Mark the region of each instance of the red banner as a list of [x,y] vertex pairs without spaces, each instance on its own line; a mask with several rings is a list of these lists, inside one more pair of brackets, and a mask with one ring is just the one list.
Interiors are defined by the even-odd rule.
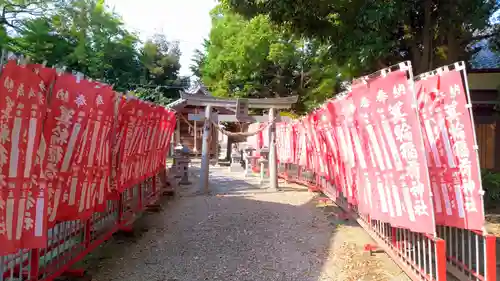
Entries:
[[475,230],[481,230],[484,224],[484,215],[480,190],[481,184],[478,158],[474,146],[476,142],[466,94],[464,90],[460,69],[451,71],[446,71],[440,75],[429,76],[416,82],[421,120],[421,128],[425,136],[426,147],[429,171],[433,188],[435,216],[437,224]]
[[[362,204],[368,204],[359,209],[370,210],[370,214],[376,219],[390,222],[392,225],[407,228],[417,232],[434,233],[434,225],[428,173],[426,165],[422,165],[425,161],[424,149],[420,129],[414,124],[419,124],[418,116],[412,107],[415,103],[413,92],[408,83],[405,71],[396,71],[368,80],[366,86],[358,85],[353,89],[352,96],[357,113],[358,133],[351,129],[351,135],[360,140],[359,147],[352,140],[348,140],[348,134],[341,132],[345,136],[343,147],[348,147],[349,141],[354,145],[355,149],[345,149],[352,152],[361,147],[365,149],[364,155],[370,160],[357,159],[358,166],[361,162],[367,164],[366,169],[360,165],[360,171],[364,176],[356,179],[368,178],[370,182],[365,182],[360,193],[362,197]],[[349,103],[341,108],[350,108]],[[347,159],[348,155],[342,157]]]
[[[282,124],[278,126],[280,161],[287,161],[287,151],[293,150],[292,162],[325,177],[337,187],[323,186],[325,192],[332,198],[341,194],[353,205],[357,205],[362,213],[370,214],[372,218],[391,223],[391,225],[423,233],[435,233],[435,223],[469,229],[480,230],[484,222],[480,174],[473,123],[467,98],[462,81],[461,70],[445,71],[438,76],[430,76],[415,83],[416,91],[408,81],[407,70],[411,71],[404,62],[395,72],[385,68],[374,78],[363,78],[354,83],[350,92],[327,102],[323,107],[311,113],[292,126]],[[295,138],[291,138],[286,132],[289,127],[293,128]]]
[[164,166],[169,147],[169,141],[175,126],[175,113],[162,107],[136,100],[125,101],[107,85],[76,78],[69,74],[57,75],[55,70],[38,65],[19,65],[14,61],[9,61],[1,71],[0,125],[0,238],[2,254],[12,253],[21,248],[46,248],[47,230],[61,220],[85,220],[97,211],[105,211],[107,197],[113,189],[118,190],[116,177],[120,175],[122,189],[142,181],[154,175]]
[[[19,66],[11,60],[4,68],[0,82],[2,86],[0,104],[0,185],[1,189],[0,208],[0,237],[2,254],[12,253],[17,249],[24,247],[42,247],[46,241],[46,225],[43,200],[45,196],[43,188],[37,189],[38,175],[35,174],[35,157],[40,141],[40,132],[42,124],[42,118],[46,111],[45,94],[46,86],[42,78],[36,74],[30,66]],[[26,234],[25,240],[22,235]]]
[[[39,86],[31,89],[37,89],[36,91],[40,112],[37,116],[38,120],[36,133],[29,137],[34,137],[33,148],[26,152],[34,155],[35,159],[33,169],[31,169],[32,177],[37,180],[37,184],[32,184],[29,194],[30,199],[27,202],[26,210],[31,213],[25,216],[25,223],[33,225],[33,227],[25,227],[22,236],[23,244],[22,248],[42,248],[46,246],[47,240],[47,216],[48,200],[47,183],[42,171],[42,162],[40,156],[42,145],[42,127],[44,123],[44,119],[47,113],[47,99],[51,85],[55,81],[56,71],[50,68],[46,68],[41,65],[28,65],[41,81],[33,77],[33,83],[38,83]],[[45,149],[45,142],[43,142],[43,149]]]

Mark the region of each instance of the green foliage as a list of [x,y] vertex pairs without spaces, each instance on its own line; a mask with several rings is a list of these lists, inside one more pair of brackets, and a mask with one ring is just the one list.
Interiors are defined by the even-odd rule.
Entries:
[[483,169],[482,171],[481,169],[482,184],[485,191],[485,203],[486,207],[495,207],[500,201],[500,173],[487,170]]
[[204,50],[196,53],[192,69],[201,79],[214,95],[219,96],[247,97],[260,98],[299,95],[300,99],[293,109],[296,113],[303,113],[319,105],[339,88],[339,80],[353,75],[344,68],[338,67],[335,61],[328,52],[328,48],[318,40],[306,40],[290,32],[285,27],[273,25],[267,15],[258,15],[248,20],[228,10],[220,4],[211,12],[212,18],[212,27],[209,39],[205,43]]
[[137,88],[136,90],[129,92],[129,94],[131,94],[139,98],[140,99],[154,103],[162,105],[166,105],[174,101],[173,99],[167,97],[158,89]]
[[[4,14],[0,16],[0,47],[27,56],[34,62],[40,63],[44,62],[49,66],[66,66],[69,70],[81,72],[90,77],[113,85],[115,90],[123,92],[141,87],[146,87],[144,98],[153,101],[163,102],[177,97],[179,89],[186,85],[186,78],[178,77],[180,53],[177,42],[169,42],[163,35],[156,35],[142,45],[137,36],[126,30],[120,17],[107,9],[103,0],[72,0],[34,1],[8,0],[4,6]],[[151,91],[150,89],[159,87],[160,90]],[[22,14],[29,16],[23,18]]]
[[370,1],[360,0],[313,0],[309,1],[257,0],[222,0],[224,6],[248,18],[267,16],[274,24],[287,26],[294,34],[316,39],[329,45],[329,52],[334,54],[339,64],[358,71],[367,72],[405,60],[411,60],[417,73],[433,69],[437,66],[460,60],[467,60],[476,50],[470,48],[471,44],[488,37],[495,46],[500,46],[499,26],[498,21],[490,21],[491,16],[498,10],[497,0],[399,0],[395,1],[379,0]]
[[144,83],[150,85],[171,85],[175,86],[174,88],[166,87],[161,87],[155,90],[155,92],[160,94],[169,100],[171,100],[178,97],[178,91],[182,85],[187,86],[189,83],[181,79],[179,81],[178,73],[181,66],[179,62],[180,56],[180,50],[177,42],[170,42],[162,35],[156,35],[145,43],[141,53],[141,61],[144,66]]
[[14,29],[18,29],[23,23],[23,19],[27,17],[35,17],[42,16],[43,14],[51,12],[54,6],[66,2],[61,0],[57,1],[58,0],[2,0],[0,3],[0,26],[4,27],[4,28],[8,27]]

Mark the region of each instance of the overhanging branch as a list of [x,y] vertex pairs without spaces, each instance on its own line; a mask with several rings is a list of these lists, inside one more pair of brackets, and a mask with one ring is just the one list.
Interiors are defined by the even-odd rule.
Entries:
[[469,43],[473,41],[479,41],[483,40],[488,39],[495,36],[500,35],[500,31],[490,33],[481,35],[471,37],[469,41],[468,39],[469,42],[463,42],[465,43]]

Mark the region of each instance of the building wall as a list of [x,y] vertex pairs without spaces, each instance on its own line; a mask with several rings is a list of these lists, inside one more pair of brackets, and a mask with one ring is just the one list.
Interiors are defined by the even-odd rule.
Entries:
[[468,81],[470,90],[497,90],[497,88],[500,84],[500,72],[498,73],[481,72],[479,73],[469,73],[468,76]]
[[[190,113],[184,112],[186,113],[181,113],[184,118],[185,119],[178,117],[179,123],[179,128],[178,130],[180,134],[180,142],[187,146],[193,153],[200,155],[202,151],[202,142],[203,128],[204,122],[196,122],[196,141],[194,135],[194,121],[188,121],[188,114]],[[217,147],[218,131],[212,125],[212,135],[210,145],[210,150],[209,154],[214,155],[217,153]],[[195,152],[195,140],[196,142],[196,147],[197,152]]]
[[473,104],[473,108],[476,136],[478,147],[478,151],[481,168],[488,169],[500,170],[500,128],[500,117],[493,108],[495,106],[490,103],[498,100],[498,88],[500,85],[500,72],[486,72],[473,72],[468,74],[468,81],[470,93]]

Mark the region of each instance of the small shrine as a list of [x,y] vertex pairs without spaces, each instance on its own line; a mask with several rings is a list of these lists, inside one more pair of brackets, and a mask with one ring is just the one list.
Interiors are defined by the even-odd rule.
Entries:
[[[189,114],[196,115],[203,114],[205,111],[205,106],[199,106],[190,104],[187,99],[183,99],[182,97],[212,97],[212,94],[208,91],[204,85],[198,83],[190,88],[181,92],[181,98],[167,105],[167,107],[177,111],[177,126],[173,136],[172,143],[173,147],[182,144],[188,148],[192,155],[200,155],[202,150],[203,120],[198,121],[189,119]],[[209,144],[209,151],[210,159],[219,155],[222,144],[227,145],[227,139],[217,130],[211,130],[211,134]],[[234,111],[223,107],[213,107],[213,112],[221,114],[234,114]],[[224,150],[226,147],[222,147]]]

